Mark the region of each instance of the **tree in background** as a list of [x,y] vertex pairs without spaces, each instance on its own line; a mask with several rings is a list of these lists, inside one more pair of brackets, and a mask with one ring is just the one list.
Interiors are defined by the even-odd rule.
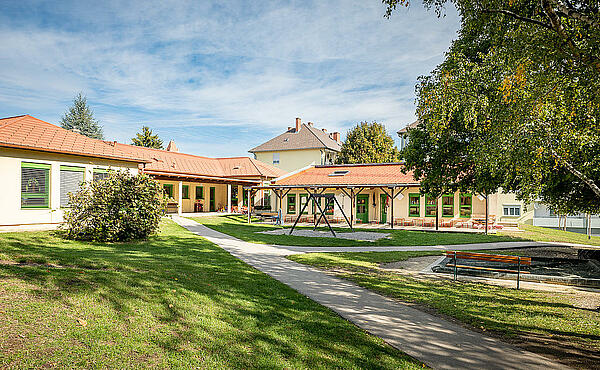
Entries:
[[337,163],[342,164],[365,163],[386,163],[398,161],[398,151],[391,136],[386,131],[385,126],[376,122],[370,123],[366,122],[362,122],[351,129],[348,133],[337,158]]
[[[425,183],[448,182],[437,187],[490,181],[487,187],[501,186],[504,190],[513,191],[524,201],[540,200],[562,213],[600,213],[600,52],[600,15],[598,4],[585,1],[541,0],[485,0],[481,1],[453,0],[452,4],[457,8],[461,18],[461,27],[444,60],[430,75],[420,78],[417,87],[417,114],[422,124],[409,134],[409,143],[403,154],[407,161],[407,168],[415,170]],[[434,8],[440,16],[447,0],[424,0],[425,6]],[[407,0],[383,0],[388,6],[388,17],[397,5],[409,5]],[[462,143],[451,150],[447,146],[453,143]],[[451,159],[441,160],[445,154]]]
[[88,106],[86,97],[80,93],[73,99],[73,104],[63,116],[60,122],[62,128],[69,130],[78,130],[80,134],[96,139],[104,139],[102,128],[93,116],[93,112],[89,106]]
[[132,138],[133,145],[150,148],[163,149],[163,142],[158,135],[159,134],[154,134],[152,130],[147,126],[142,126],[142,132],[136,134],[136,137]]

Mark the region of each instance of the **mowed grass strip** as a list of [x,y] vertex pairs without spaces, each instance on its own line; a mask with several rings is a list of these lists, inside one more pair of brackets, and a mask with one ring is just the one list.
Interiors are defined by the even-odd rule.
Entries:
[[353,325],[329,310],[233,257],[222,249],[170,222],[164,222],[159,235],[142,242],[108,244],[66,241],[50,232],[37,232],[0,234],[0,368],[76,367],[113,368],[170,367],[183,368],[417,368],[421,364]]
[[506,236],[511,236],[523,238],[529,240],[545,242],[556,242],[565,243],[584,244],[600,246],[600,236],[592,236],[589,240],[587,235],[579,233],[553,229],[536,226],[522,224],[518,226],[523,232],[501,231],[500,234]]
[[595,368],[600,364],[600,313],[597,308],[586,307],[585,297],[576,293],[565,293],[505,288],[499,286],[462,281],[455,282],[448,279],[439,279],[388,272],[378,268],[380,263],[399,261],[414,257],[441,254],[440,252],[371,252],[361,253],[351,252],[349,253],[313,253],[292,255],[287,258],[294,261],[330,271],[339,277],[347,279],[363,287],[387,296],[406,302],[415,303],[442,316],[454,318],[479,330],[495,333],[507,339],[518,343],[530,350],[542,353],[549,353],[576,367]]
[[[247,216],[232,216],[196,217],[191,219],[215,230],[248,242],[277,245],[333,247],[340,246],[406,246],[429,245],[446,245],[476,243],[511,241],[518,241],[523,240],[513,236],[492,234],[488,235],[471,233],[449,232],[435,232],[406,230],[372,229],[354,229],[360,231],[370,231],[390,234],[390,238],[385,238],[374,242],[370,242],[327,237],[306,237],[290,235],[272,235],[259,233],[263,231],[268,231],[281,227],[265,224],[247,223]],[[335,232],[349,232],[351,229],[335,227]],[[318,230],[328,231],[327,227]],[[286,228],[291,228],[291,225],[286,225]]]

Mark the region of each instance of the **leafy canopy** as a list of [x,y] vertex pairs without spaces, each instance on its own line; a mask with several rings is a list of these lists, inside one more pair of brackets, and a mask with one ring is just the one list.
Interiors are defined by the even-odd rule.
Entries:
[[387,132],[384,125],[375,122],[371,123],[365,122],[361,122],[348,132],[346,139],[342,145],[341,150],[337,158],[337,163],[343,164],[364,163],[379,163],[394,162],[398,160],[398,151],[393,140]]
[[60,122],[62,128],[69,130],[77,129],[81,134],[94,139],[104,139],[102,128],[93,116],[93,112],[87,103],[87,98],[80,93],[73,99],[73,104],[63,116]]
[[[580,1],[542,0],[489,0],[479,1],[455,0],[451,3],[457,8],[461,17],[459,36],[452,44],[443,63],[429,75],[420,78],[417,87],[418,105],[417,114],[422,124],[417,129],[409,131],[409,145],[403,154],[407,161],[407,166],[432,187],[484,187],[490,192],[499,188],[515,192],[524,200],[540,200],[562,213],[600,212],[600,18],[598,4]],[[424,0],[426,7],[434,7],[439,14],[443,13],[444,0]],[[385,0],[389,16],[397,5],[407,5],[408,1]]]
[[159,134],[154,134],[152,130],[147,126],[142,126],[142,132],[137,133],[136,137],[132,138],[133,145],[150,148],[159,149],[163,149],[163,142],[158,135]]
[[142,173],[134,175],[127,171],[112,171],[106,178],[83,185],[76,194],[70,194],[69,208],[65,210],[65,221],[62,227],[67,238],[81,240],[104,241],[123,241],[139,239],[145,239],[150,235],[158,230],[159,222],[164,212],[166,203],[162,188],[159,183]]

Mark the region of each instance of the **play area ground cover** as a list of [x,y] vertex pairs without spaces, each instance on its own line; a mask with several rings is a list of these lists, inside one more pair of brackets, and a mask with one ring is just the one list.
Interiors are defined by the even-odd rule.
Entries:
[[220,248],[169,221],[164,221],[159,234],[146,241],[126,243],[91,243],[65,240],[53,232],[0,233],[0,368],[145,368],[149,367],[172,368],[411,368],[422,367],[420,363],[279,282],[242,262]]
[[[359,231],[365,231],[391,234],[390,237],[371,242],[330,237],[306,237],[294,235],[273,235],[262,233],[281,227],[263,223],[247,223],[247,217],[231,215],[229,216],[201,217],[190,218],[215,230],[248,242],[267,244],[295,246],[316,246],[320,247],[335,246],[408,246],[431,245],[446,245],[490,242],[519,241],[523,240],[515,236],[492,234],[488,235],[469,233],[442,232],[438,233],[425,231],[409,230],[369,229],[355,229]],[[335,227],[335,232],[349,232],[349,228],[341,228]],[[327,228],[318,228],[322,231],[327,231]],[[285,226],[289,228],[290,224]]]
[[345,253],[311,253],[288,256],[291,260],[325,270],[337,276],[351,281],[361,286],[392,298],[411,304],[438,315],[457,320],[476,330],[491,333],[531,351],[550,355],[569,365],[581,368],[597,368],[600,364],[600,313],[596,296],[590,304],[589,296],[575,293],[521,290],[480,283],[431,278],[423,276],[386,271],[380,268],[380,264],[405,260],[410,258],[431,255],[441,255],[441,252],[367,252],[359,253],[349,252]]

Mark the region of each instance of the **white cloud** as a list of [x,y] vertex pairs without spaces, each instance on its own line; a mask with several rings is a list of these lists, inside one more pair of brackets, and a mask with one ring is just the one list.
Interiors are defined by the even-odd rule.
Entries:
[[[0,56],[0,107],[5,106],[5,115],[26,112],[56,123],[76,91],[84,91],[95,108],[96,115],[104,124],[106,134],[123,141],[134,134],[142,122],[168,134],[171,128],[216,126],[231,127],[252,125],[265,132],[264,139],[290,125],[296,115],[334,131],[343,131],[352,124],[363,120],[384,122],[389,130],[396,130],[414,119],[414,84],[418,75],[429,72],[441,59],[458,27],[456,13],[448,10],[448,17],[439,19],[419,7],[399,10],[390,20],[383,19],[384,7],[376,1],[361,3],[349,1],[305,3],[215,2],[157,2],[126,3],[72,3],[47,10],[55,26],[43,25],[29,13],[12,18],[0,16],[3,49],[12,51]],[[210,153],[194,150],[198,154],[219,155],[232,150],[210,145]],[[236,153],[243,154],[251,145],[244,146],[243,138]],[[190,140],[186,137],[174,137],[179,141]]]

